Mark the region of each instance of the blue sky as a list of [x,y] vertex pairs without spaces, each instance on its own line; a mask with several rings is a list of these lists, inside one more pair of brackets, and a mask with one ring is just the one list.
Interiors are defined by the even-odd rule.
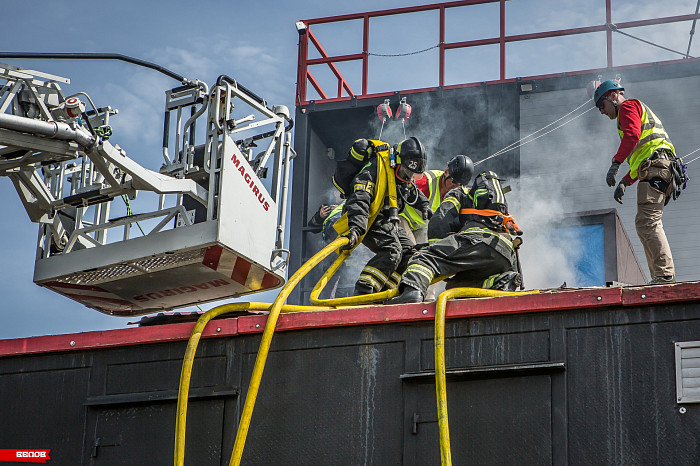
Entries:
[[[87,52],[118,53],[156,63],[190,78],[196,78],[211,84],[221,73],[233,77],[273,105],[285,104],[294,112],[298,36],[294,25],[297,20],[422,4],[427,2],[399,0],[338,2],[316,0],[239,2],[185,1],[154,2],[134,1],[105,2],[83,1],[61,2],[40,0],[36,2],[3,2],[2,50],[8,52]],[[138,318],[108,317],[32,283],[37,225],[30,222],[9,180],[1,179],[0,188],[2,196],[0,257],[6,270],[0,283],[3,299],[0,309],[0,339],[121,328]],[[112,140],[125,149],[128,155],[154,171],[161,165],[162,120],[165,91],[178,83],[156,72],[126,63],[113,61],[20,60],[0,59],[0,62],[51,73],[72,79],[67,92],[87,92],[98,106],[112,105],[121,111],[112,121],[115,132]],[[605,0],[513,0],[508,3],[507,35],[604,23]],[[549,40],[530,50],[518,45],[514,49],[508,71],[523,76],[605,66],[599,38],[574,42]],[[372,25],[370,50],[379,53],[403,53],[426,48],[437,44],[434,17],[427,14],[417,18],[407,17],[398,24],[382,19]],[[404,89],[436,85],[436,50],[389,63],[406,63],[412,73],[380,73],[370,84],[370,92]],[[448,14],[448,42],[494,36],[498,34],[497,5],[482,5]],[[481,57],[457,57],[447,72],[448,84],[498,78],[492,54]],[[317,34],[331,54],[357,53],[357,26],[350,25],[337,28],[318,27]],[[682,23],[671,34],[659,28],[642,28],[634,33],[679,51],[687,50],[689,23]],[[617,22],[658,16],[654,1],[612,1]],[[628,62],[649,61],[649,50],[620,37],[620,55]],[[663,16],[694,13],[696,0],[678,0],[664,7]],[[670,59],[676,56],[656,50],[657,59]]]

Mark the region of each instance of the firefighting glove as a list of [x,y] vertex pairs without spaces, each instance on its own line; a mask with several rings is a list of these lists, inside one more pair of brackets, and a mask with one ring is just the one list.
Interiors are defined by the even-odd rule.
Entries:
[[423,220],[431,220],[429,219],[433,216],[433,212],[432,209],[428,208],[428,209],[422,212]]
[[617,186],[614,192],[614,198],[619,204],[623,204],[622,198],[623,198],[625,191],[626,186],[624,182],[622,180]]
[[611,165],[607,173],[606,177],[606,181],[609,187],[615,186],[616,180],[616,176],[620,167],[621,163],[615,160],[613,160]]
[[340,247],[340,251],[348,251],[353,249],[356,245],[360,236],[358,232],[355,228],[350,228],[348,232],[343,236],[349,239],[348,243]]

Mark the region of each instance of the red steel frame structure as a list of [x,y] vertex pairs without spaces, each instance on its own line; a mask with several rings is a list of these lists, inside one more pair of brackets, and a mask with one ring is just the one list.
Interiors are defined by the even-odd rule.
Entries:
[[[452,88],[473,86],[479,83],[471,83],[445,86],[445,50],[498,44],[500,48],[500,78],[489,83],[511,82],[516,78],[506,78],[506,43],[606,31],[607,69],[613,69],[612,33],[614,29],[623,29],[700,19],[700,13],[618,23],[613,23],[611,9],[612,0],[605,0],[606,24],[578,28],[574,28],[507,36],[505,30],[505,10],[506,0],[462,0],[456,1],[393,9],[304,20],[307,29],[300,34],[296,102],[297,106],[308,104],[307,83],[312,85],[321,98],[318,102],[344,100],[368,97],[369,55],[369,27],[371,18],[382,17],[403,14],[439,10],[439,82],[437,88],[408,90],[407,93],[422,92],[439,88]],[[500,3],[500,32],[498,37],[449,43],[445,43],[445,11],[450,8],[489,3]],[[359,53],[330,57],[311,30],[312,25],[342,22],[363,19],[363,51]],[[362,61],[362,88],[359,94],[355,93],[337,68],[336,63],[357,60]],[[327,64],[337,79],[338,84],[336,97],[329,97],[310,71],[309,66]],[[320,54],[320,58],[309,58],[309,40]],[[601,70],[580,70],[575,73],[589,73]],[[372,94],[373,97],[393,94],[393,92]],[[528,78],[539,78],[545,76],[536,76]]]

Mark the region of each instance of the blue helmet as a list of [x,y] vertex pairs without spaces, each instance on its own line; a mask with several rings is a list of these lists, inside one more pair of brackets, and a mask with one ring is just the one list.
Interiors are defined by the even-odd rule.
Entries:
[[594,104],[597,106],[601,98],[610,91],[615,90],[624,90],[624,88],[620,85],[619,81],[613,80],[606,80],[599,85],[595,90],[593,97]]

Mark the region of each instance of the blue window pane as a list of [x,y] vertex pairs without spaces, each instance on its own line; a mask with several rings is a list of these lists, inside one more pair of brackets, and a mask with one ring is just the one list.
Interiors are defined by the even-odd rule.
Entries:
[[593,224],[559,228],[552,232],[553,243],[558,243],[562,245],[567,245],[570,256],[570,263],[575,271],[575,283],[570,283],[569,286],[581,287],[592,286],[605,286],[605,267],[604,234],[603,224]]

